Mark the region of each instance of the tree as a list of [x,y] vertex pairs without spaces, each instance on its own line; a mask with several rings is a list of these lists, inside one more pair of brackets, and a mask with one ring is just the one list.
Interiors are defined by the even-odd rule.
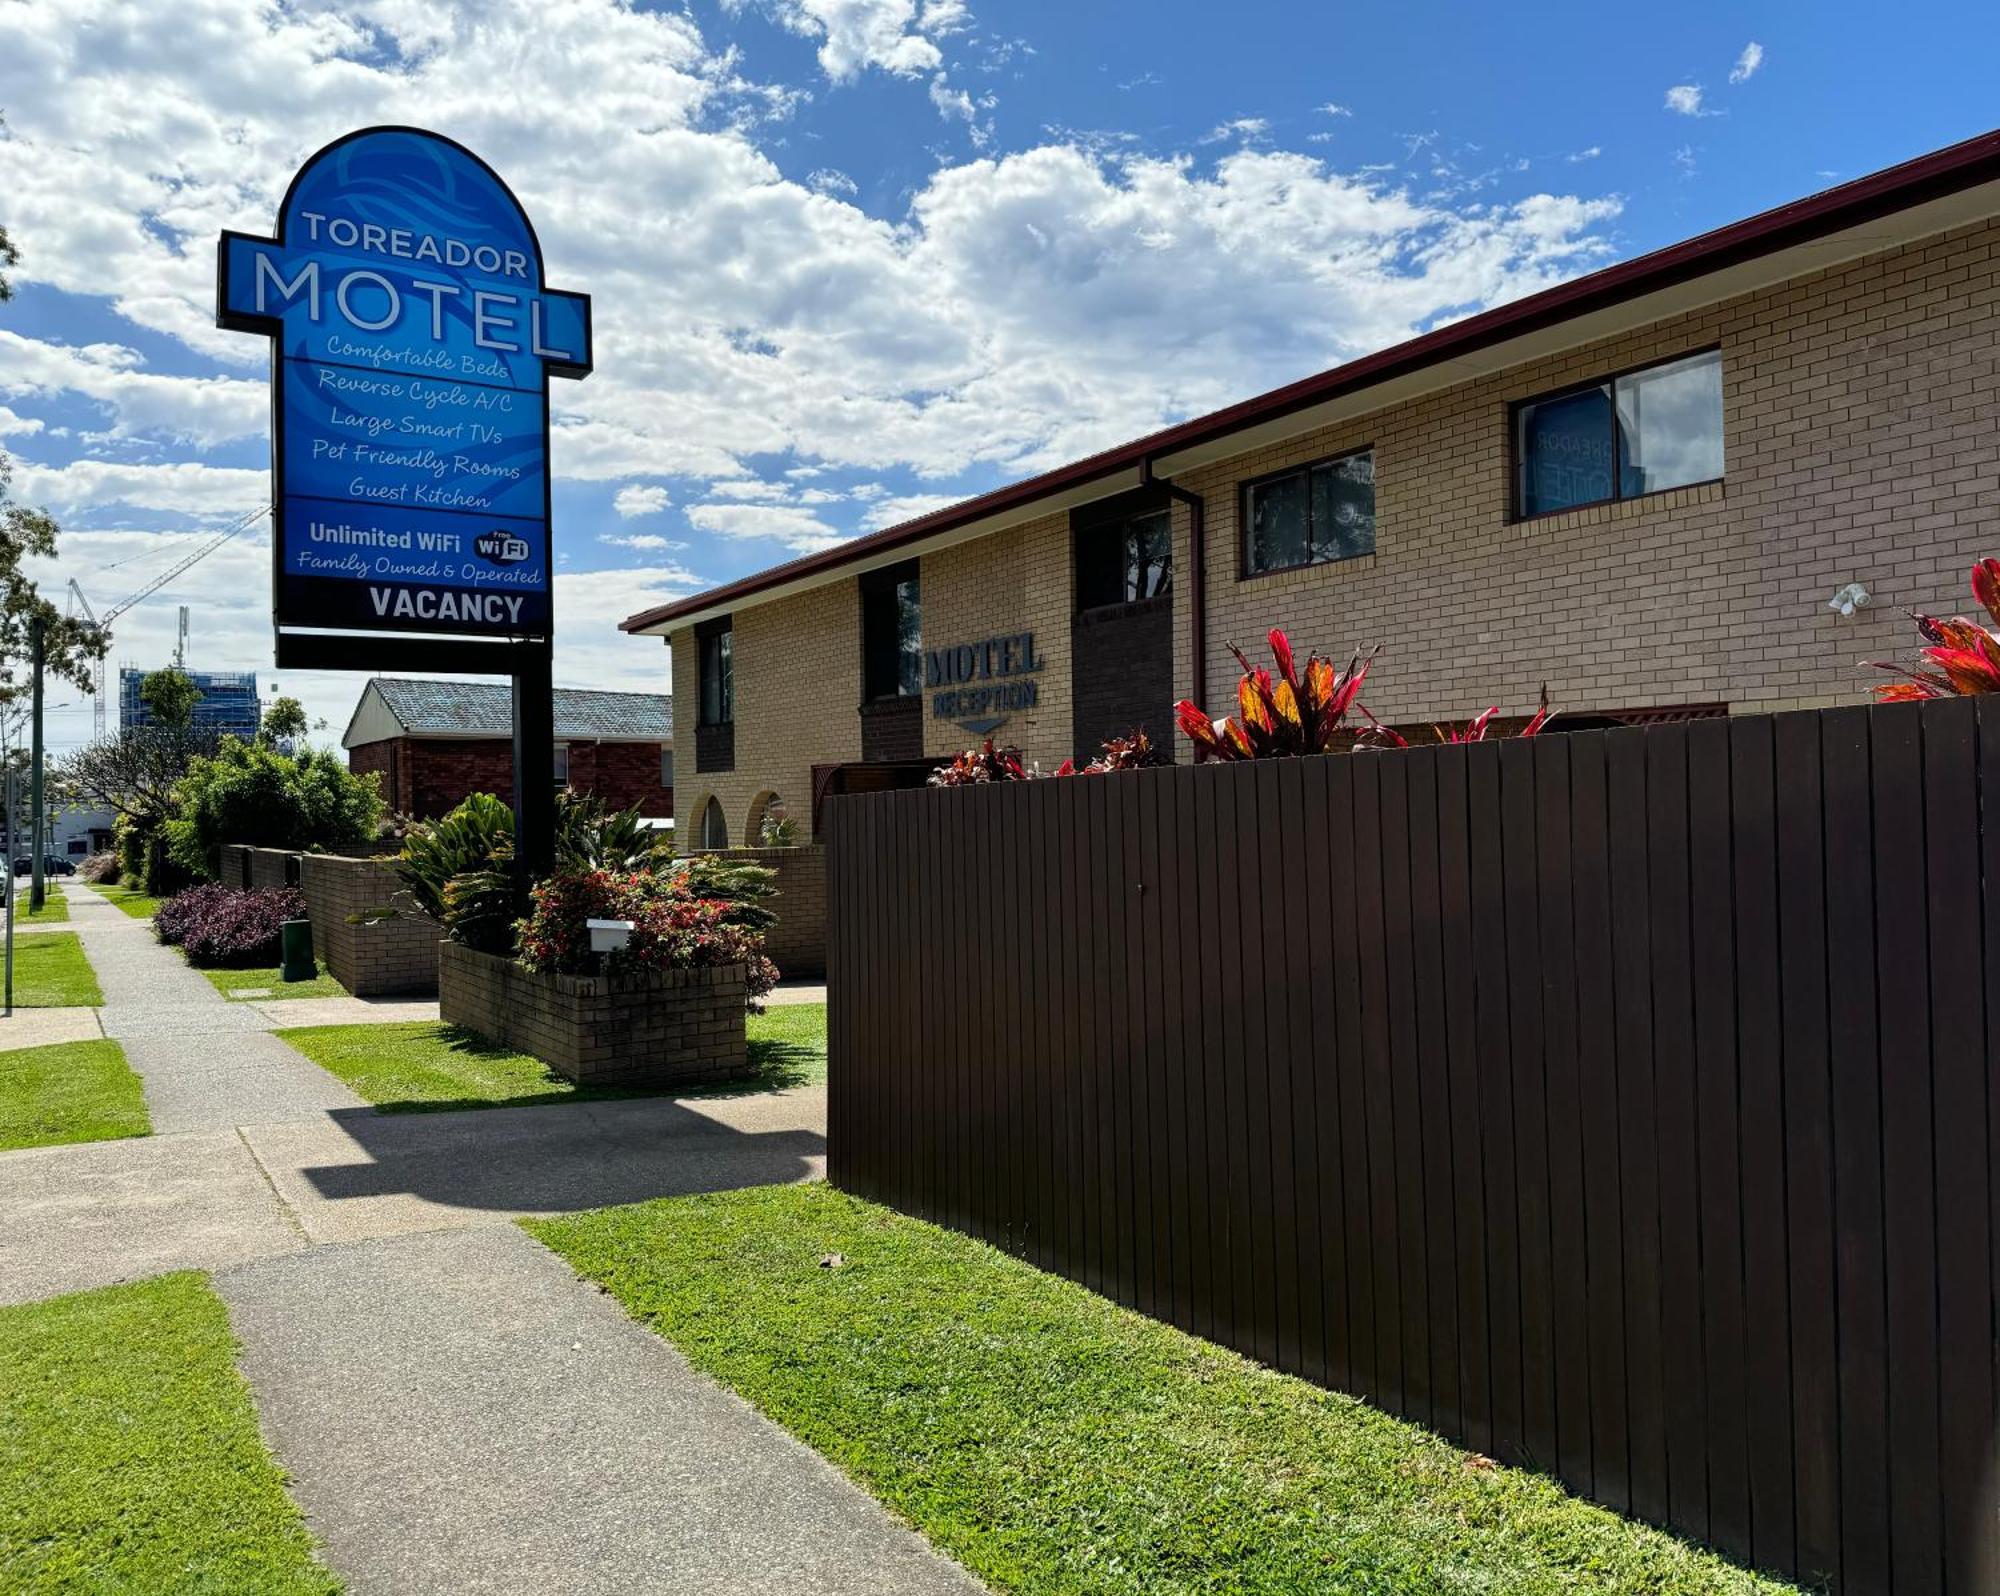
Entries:
[[[18,251],[9,239],[4,226],[0,226],[0,267],[13,267],[19,264],[19,256]],[[14,296],[11,284],[4,271],[0,271],[0,302],[6,302]]]
[[194,759],[214,753],[220,738],[213,730],[148,725],[128,728],[78,748],[57,761],[50,774],[55,792],[79,804],[108,807],[142,825],[159,824],[171,810],[174,788],[188,772]]
[[172,793],[172,813],[164,827],[170,856],[187,871],[213,877],[224,844],[242,844],[315,852],[371,841],[384,808],[375,776],[355,776],[333,752],[308,750],[293,758],[261,744],[224,737],[212,755],[196,757]]
[[141,680],[138,696],[154,722],[160,726],[174,731],[184,731],[193,725],[195,710],[203,695],[191,676],[179,667],[170,666],[149,673]]
[[268,744],[291,744],[303,739],[311,729],[307,714],[301,702],[295,697],[281,696],[274,700],[264,714],[259,731],[259,739]]

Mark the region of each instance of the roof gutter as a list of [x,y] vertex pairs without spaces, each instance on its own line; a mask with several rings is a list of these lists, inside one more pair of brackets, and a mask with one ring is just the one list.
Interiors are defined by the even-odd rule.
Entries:
[[1190,650],[1190,698],[1198,705],[1206,703],[1206,583],[1205,498],[1173,481],[1155,476],[1154,457],[1146,454],[1139,462],[1140,486],[1162,489],[1169,498],[1188,507],[1190,517],[1189,568],[1186,579],[1189,604],[1188,631]]

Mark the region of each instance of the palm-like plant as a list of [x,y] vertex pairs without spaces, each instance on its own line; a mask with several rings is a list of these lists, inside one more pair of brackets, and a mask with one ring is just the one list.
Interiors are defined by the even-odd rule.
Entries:
[[1359,708],[1358,694],[1380,648],[1363,655],[1358,650],[1343,671],[1315,652],[1308,657],[1303,671],[1297,670],[1294,652],[1284,630],[1274,628],[1268,635],[1278,674],[1252,664],[1237,645],[1228,645],[1244,672],[1238,687],[1238,716],[1216,719],[1186,699],[1176,705],[1177,722],[1195,746],[1199,758],[1238,760],[1332,753],[1354,734],[1347,716]]
[[[1432,727],[1436,740],[1441,744],[1452,745],[1486,742],[1498,710],[1498,705],[1489,707],[1464,724],[1437,724]],[[1395,730],[1380,723],[1363,706],[1362,711],[1371,723],[1363,738],[1368,743],[1403,748],[1410,747],[1408,740]],[[1545,684],[1542,689],[1538,709],[1517,735],[1524,738],[1537,736],[1546,726],[1553,713]]]
[[[1889,662],[1875,662],[1875,668],[1897,673],[1905,679],[1873,689],[1881,701],[1915,701],[2000,692],[2000,633],[1960,616],[1943,620],[1918,612],[1911,612],[1925,646],[1918,651],[1924,665],[1904,666]],[[1971,573],[1971,591],[1996,626],[2000,628],[2000,559],[1986,558],[1975,564]]]

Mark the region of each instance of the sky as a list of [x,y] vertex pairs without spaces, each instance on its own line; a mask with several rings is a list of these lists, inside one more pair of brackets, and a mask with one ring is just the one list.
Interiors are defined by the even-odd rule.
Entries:
[[[599,0],[174,0],[0,0],[0,218],[23,257],[0,317],[0,447],[13,457],[15,496],[50,509],[65,527],[61,559],[35,572],[53,594],[72,578],[104,612],[269,500],[268,342],[214,327],[215,242],[224,227],[268,235],[289,177],[324,142],[371,123],[423,125],[467,143],[506,178],[540,230],[551,285],[594,296],[595,374],[552,386],[558,685],[671,691],[666,649],[615,631],[622,616],[881,527],[1336,364],[1464,316],[2000,125],[1992,78],[2000,8],[1850,5],[1614,7],[1095,0],[696,0],[682,7]],[[190,607],[192,667],[259,671],[265,694],[294,693],[337,740],[364,676],[272,670],[268,524],[257,520],[116,622],[111,663],[153,668],[171,658],[178,605]],[[63,687],[49,724],[58,751],[90,736],[89,701]]]

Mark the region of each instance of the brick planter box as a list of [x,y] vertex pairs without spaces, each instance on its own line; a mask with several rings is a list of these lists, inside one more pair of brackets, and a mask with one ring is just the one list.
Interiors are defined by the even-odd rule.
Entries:
[[300,884],[312,925],[316,953],[343,987],[354,996],[425,996],[437,990],[437,925],[410,914],[358,925],[349,917],[391,903],[401,887],[394,858],[307,854],[299,856]]
[[764,934],[765,951],[786,979],[823,979],[826,972],[826,869],[824,845],[803,844],[784,848],[737,848],[728,850],[727,857],[764,865],[776,871],[775,897],[770,904],[778,919]]
[[746,1077],[750,1072],[746,1035],[747,970],[740,964],[617,978],[530,973],[511,960],[445,941],[437,944],[441,1019],[542,1059],[576,1083],[599,1085],[689,1085]]

